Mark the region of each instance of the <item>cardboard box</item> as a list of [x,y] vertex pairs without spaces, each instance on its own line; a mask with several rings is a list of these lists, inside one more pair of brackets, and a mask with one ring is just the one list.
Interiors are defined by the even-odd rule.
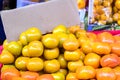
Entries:
[[76,0],[51,0],[51,1],[40,3],[34,4],[27,6],[11,10],[2,11],[1,14],[2,19],[6,35],[8,41],[18,40],[18,38],[20,34],[21,33],[27,29],[34,26],[34,27],[38,27],[42,32],[43,34],[49,31],[50,31],[56,26],[60,24],[63,24],[68,27],[69,26],[76,25],[80,25],[80,21],[78,11],[77,4]]
[[88,19],[88,30],[94,31],[95,30],[112,30],[113,26],[112,23],[113,25],[113,21],[112,14],[113,16],[112,12],[113,14],[112,9],[112,3],[105,4],[107,3],[106,0],[102,0],[97,3],[97,2],[94,1],[96,0],[91,0],[90,2],[89,0],[89,4]]

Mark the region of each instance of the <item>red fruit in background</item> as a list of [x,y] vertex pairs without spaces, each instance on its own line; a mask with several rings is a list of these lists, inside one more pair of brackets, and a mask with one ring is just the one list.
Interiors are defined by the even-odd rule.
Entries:
[[55,80],[51,74],[43,74],[39,76],[36,80]]
[[27,71],[22,73],[21,72],[21,77],[26,79],[29,80],[36,80],[39,75],[37,72],[33,72]]
[[97,36],[100,42],[101,42],[114,43],[114,38],[112,34],[108,32],[101,32],[103,33],[99,33]]
[[111,67],[111,68],[115,67],[120,64],[120,62],[118,61],[120,61],[119,57],[115,54],[107,54],[109,55],[105,55],[101,58],[100,63],[102,67]]
[[20,73],[17,69],[13,68],[9,68],[7,69],[1,73],[1,79],[4,80],[12,80],[12,77],[19,77],[20,75]]

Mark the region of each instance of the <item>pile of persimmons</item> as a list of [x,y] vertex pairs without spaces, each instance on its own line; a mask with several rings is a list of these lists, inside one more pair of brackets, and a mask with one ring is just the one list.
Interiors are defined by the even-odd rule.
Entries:
[[75,26],[71,26],[67,28],[65,25],[57,25],[50,33],[42,34],[42,32],[36,27],[32,27],[25,31],[20,34],[18,40],[16,41],[10,41],[5,40],[3,44],[3,50],[1,54],[0,55],[0,63],[4,64],[3,65],[1,69],[1,79],[4,80],[120,80],[120,36],[116,35],[112,35],[111,33],[105,31],[98,34],[96,34],[92,32],[88,32],[79,28],[81,27],[77,25]]

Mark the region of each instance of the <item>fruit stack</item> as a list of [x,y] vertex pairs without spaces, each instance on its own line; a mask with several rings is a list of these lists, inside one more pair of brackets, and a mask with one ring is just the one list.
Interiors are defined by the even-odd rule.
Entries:
[[114,22],[116,22],[119,26],[120,24],[120,0],[115,0],[114,2],[113,9],[114,15],[113,13],[113,18]]
[[112,13],[112,6],[113,0],[94,0],[93,5],[93,16],[90,21],[90,23],[95,24],[93,23],[97,23],[99,25],[104,25],[109,24],[113,22]]
[[87,32],[84,30],[80,29],[80,26],[76,25],[77,26],[71,26],[68,28],[64,25],[59,25],[55,27],[51,33],[47,33],[43,35],[39,29],[35,27],[32,27],[25,31],[20,34],[18,41],[14,41],[8,42],[6,39],[3,44],[3,50],[0,56],[0,61],[3,65],[2,69],[1,70],[1,76],[2,80],[120,80],[120,36],[114,36],[108,32],[98,33],[100,34],[95,34],[91,32]]

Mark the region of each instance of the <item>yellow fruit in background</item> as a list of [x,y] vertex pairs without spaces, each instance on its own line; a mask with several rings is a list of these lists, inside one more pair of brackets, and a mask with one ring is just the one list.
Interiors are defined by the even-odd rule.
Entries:
[[110,7],[107,7],[107,11],[108,15],[111,15],[113,10],[111,9],[113,9],[112,6],[108,6]]
[[100,15],[105,13],[103,9],[104,9],[104,6],[100,5],[98,7],[97,5],[95,9],[98,14],[100,14]]
[[94,6],[97,6],[102,4],[102,0],[94,0]]
[[115,13],[113,16],[113,20],[116,21],[120,18],[120,14],[119,13]]
[[103,1],[103,6],[106,7],[107,7],[111,6],[111,2],[106,0]]
[[106,25],[106,22],[108,21],[100,20],[98,22],[99,25]]
[[113,18],[111,17],[110,17],[107,19],[107,23],[112,23],[113,22]]
[[78,8],[81,9],[85,8],[85,0],[77,0]]
[[95,18],[93,16],[90,20],[90,23],[93,23],[91,24],[95,23]]
[[115,14],[116,12],[117,14],[118,10],[114,5],[113,10]]
[[100,16],[97,12],[95,15],[94,13],[95,19],[95,20],[99,20],[100,18]]
[[99,5],[99,0],[94,0],[94,4],[95,6]]
[[120,10],[118,12],[120,15]]
[[119,21],[118,19],[117,24],[120,25],[120,20]]
[[114,0],[110,0],[110,3],[114,2],[112,1]]
[[101,14],[103,15],[100,15],[100,19],[103,20],[107,20],[107,16],[105,14]]
[[119,9],[120,9],[120,0],[116,0],[115,5],[116,8]]

